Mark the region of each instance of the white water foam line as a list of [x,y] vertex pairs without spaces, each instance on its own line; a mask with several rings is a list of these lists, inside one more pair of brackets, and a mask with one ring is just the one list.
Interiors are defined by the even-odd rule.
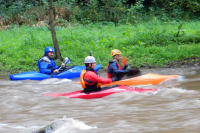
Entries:
[[51,79],[46,79],[39,82],[38,84],[57,84],[69,82],[72,82],[72,80],[68,79],[63,79],[53,78],[49,78]]
[[167,79],[159,83],[158,85],[169,83],[176,82],[174,81],[179,81],[184,77],[180,76],[177,76],[179,77],[174,77],[176,78],[172,77]]

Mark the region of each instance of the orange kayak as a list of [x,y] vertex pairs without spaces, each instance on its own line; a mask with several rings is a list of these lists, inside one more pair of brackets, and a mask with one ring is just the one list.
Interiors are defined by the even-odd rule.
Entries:
[[171,81],[176,79],[179,75],[159,75],[151,73],[150,73],[148,74],[147,74],[139,76],[132,78],[127,79],[113,82],[109,84],[105,84],[102,86],[107,86],[119,84],[120,85],[134,86],[135,85],[146,85],[150,84],[155,85],[165,82]]
[[[174,80],[176,80],[176,78],[180,75],[159,75],[151,73],[147,74],[131,78],[123,80],[113,82],[109,84],[104,84],[103,86],[119,85],[133,86],[136,85],[146,85],[150,84],[155,85],[162,83],[167,82]],[[76,82],[77,84],[81,84],[80,82]]]

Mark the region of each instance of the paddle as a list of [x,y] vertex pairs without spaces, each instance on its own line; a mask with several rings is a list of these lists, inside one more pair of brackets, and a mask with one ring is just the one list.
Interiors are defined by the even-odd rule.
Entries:
[[[131,69],[129,65],[128,68],[130,72],[129,71],[128,76],[135,76],[141,74],[140,70],[136,68],[132,69],[132,67]],[[127,64],[128,66],[128,62],[125,56],[124,55],[121,62],[123,66],[124,68]]]
[[[65,57],[64,62],[65,66],[66,64],[70,64],[71,63],[71,59],[69,57]],[[52,76],[58,74],[56,73],[52,73],[49,78],[52,78]],[[59,72],[62,68],[63,69],[62,65],[58,70]]]
[[126,64],[128,64],[128,62],[125,56],[124,55],[121,62],[123,67],[125,67]]

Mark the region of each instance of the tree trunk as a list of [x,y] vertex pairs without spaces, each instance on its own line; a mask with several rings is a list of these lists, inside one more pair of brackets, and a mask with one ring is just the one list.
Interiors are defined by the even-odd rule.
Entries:
[[54,19],[53,10],[52,1],[54,0],[49,0],[49,15],[50,25],[52,36],[54,46],[55,52],[55,59],[60,59],[58,60],[63,61],[63,57],[62,59],[61,55],[57,41],[56,34],[54,26]]

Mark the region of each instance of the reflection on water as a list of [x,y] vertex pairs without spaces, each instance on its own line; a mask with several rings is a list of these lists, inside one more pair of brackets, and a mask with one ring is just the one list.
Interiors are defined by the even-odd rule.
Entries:
[[[52,125],[51,130],[49,127],[49,132],[58,133],[80,132],[82,133],[91,132],[98,133],[107,132],[111,133],[134,132],[167,132],[165,133],[180,132],[189,133],[191,132],[196,133],[200,131],[200,110],[199,112],[200,105],[200,101],[199,97],[200,93],[199,89],[200,83],[200,73],[199,68],[179,68],[175,69],[142,69],[142,74],[152,73],[165,75],[170,74],[179,74],[178,80],[164,84],[156,85],[136,86],[142,88],[158,88],[160,93],[152,94],[142,94],[135,92],[129,92],[115,94],[99,99],[86,100],[80,99],[71,99],[64,97],[45,97],[43,94],[56,92],[55,93],[71,92],[82,89],[81,86],[75,83],[78,79],[69,80],[65,79],[49,79],[41,81],[33,81],[29,80],[23,81],[10,81],[8,75],[4,75],[0,77],[0,106],[1,110],[0,121],[0,132],[5,133],[25,133],[38,130],[43,127]],[[101,76],[106,77],[106,73],[101,73]]]

